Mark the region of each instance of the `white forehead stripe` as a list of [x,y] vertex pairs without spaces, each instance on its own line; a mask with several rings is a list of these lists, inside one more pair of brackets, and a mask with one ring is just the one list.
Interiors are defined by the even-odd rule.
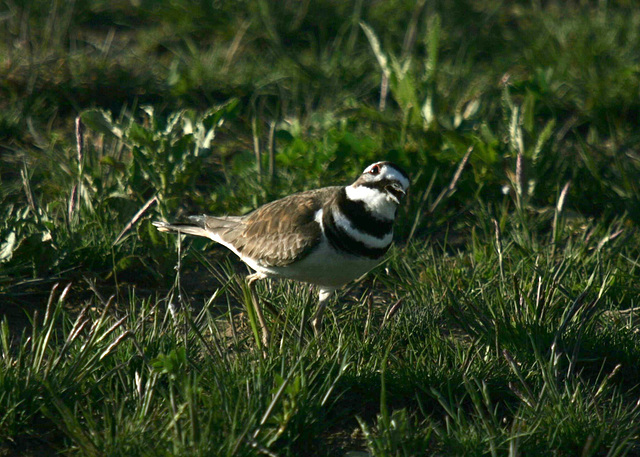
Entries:
[[368,247],[375,248],[386,248],[392,241],[393,236],[391,231],[386,234],[381,238],[376,237],[363,232],[354,227],[346,216],[336,208],[333,212],[334,220],[337,226],[341,228],[345,232],[352,238],[364,244]]
[[375,166],[379,166],[381,170],[379,175],[376,176],[380,180],[387,179],[399,182],[405,191],[409,188],[410,182],[405,176],[396,169],[392,167],[385,164],[375,163],[365,169],[363,173],[368,173]]

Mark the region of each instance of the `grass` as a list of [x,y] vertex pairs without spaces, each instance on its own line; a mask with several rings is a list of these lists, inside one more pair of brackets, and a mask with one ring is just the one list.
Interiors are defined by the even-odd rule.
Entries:
[[[616,456],[640,454],[637,323],[640,168],[637,153],[639,13],[625,2],[567,4],[563,2],[397,2],[294,2],[170,3],[56,2],[2,3],[0,77],[0,455],[221,455],[334,456],[495,455]],[[220,248],[203,240],[181,240],[158,233],[150,222],[195,213],[242,213],[294,191],[350,181],[371,161],[393,159],[412,172],[412,189],[396,223],[396,244],[383,264],[344,291],[327,311],[324,333],[317,340],[308,325],[316,295],[306,286],[282,281],[264,282],[257,286],[272,332],[272,344],[262,352],[242,278],[247,269]]]

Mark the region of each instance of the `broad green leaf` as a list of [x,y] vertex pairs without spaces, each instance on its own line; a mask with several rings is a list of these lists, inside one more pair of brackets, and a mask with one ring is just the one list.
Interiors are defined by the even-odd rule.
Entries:
[[111,119],[111,114],[106,111],[99,109],[90,109],[80,114],[80,118],[84,124],[93,130],[100,133],[112,135],[118,138],[123,138],[123,128]]

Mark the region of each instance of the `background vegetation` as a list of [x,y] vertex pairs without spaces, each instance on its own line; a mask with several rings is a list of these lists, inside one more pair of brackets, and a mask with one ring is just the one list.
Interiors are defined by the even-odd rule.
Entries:
[[[639,342],[637,317],[640,202],[640,11],[632,2],[498,1],[200,1],[4,0],[0,8],[0,455],[223,455],[334,456],[497,455],[615,456],[640,454]],[[394,160],[411,172],[413,185],[396,227],[397,243],[386,262],[346,290],[331,308],[324,334],[318,342],[306,326],[315,298],[307,286],[275,281],[258,287],[274,335],[270,348],[261,348],[246,302],[245,268],[222,249],[202,240],[181,241],[155,232],[150,222],[193,213],[242,213],[294,191],[353,180],[372,160]]]

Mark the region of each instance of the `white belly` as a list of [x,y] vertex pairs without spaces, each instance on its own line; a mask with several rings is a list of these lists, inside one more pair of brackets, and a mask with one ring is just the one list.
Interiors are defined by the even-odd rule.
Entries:
[[338,287],[360,277],[378,264],[381,259],[370,259],[337,252],[331,247],[327,241],[323,240],[319,246],[303,259],[285,267],[271,267],[267,269],[261,268],[261,272],[269,276],[275,276],[328,287]]

